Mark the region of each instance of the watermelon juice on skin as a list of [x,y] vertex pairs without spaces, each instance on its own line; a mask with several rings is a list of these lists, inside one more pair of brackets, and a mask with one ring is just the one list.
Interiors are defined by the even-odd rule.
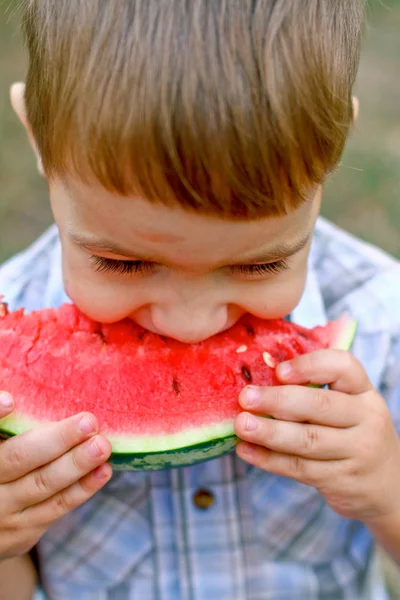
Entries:
[[117,470],[154,470],[191,464],[219,456],[233,449],[237,439],[234,434],[234,420],[241,410],[238,401],[240,390],[247,385],[279,385],[274,371],[278,363],[320,348],[350,348],[356,325],[348,316],[310,330],[281,319],[263,320],[246,314],[231,328],[196,344],[188,344],[150,332],[128,319],[112,324],[102,324],[85,317],[74,305],[66,304],[57,309],[46,309],[25,314],[23,310],[9,313],[5,304],[0,304],[0,388],[14,395],[16,410],[0,422],[0,431],[8,435],[18,434],[46,421],[57,421],[82,411],[92,412],[99,420],[100,430],[110,439],[113,449],[111,461]]

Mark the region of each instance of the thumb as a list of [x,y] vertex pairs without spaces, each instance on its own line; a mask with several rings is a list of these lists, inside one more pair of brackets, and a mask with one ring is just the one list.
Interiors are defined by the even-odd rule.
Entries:
[[13,410],[14,406],[14,402],[12,397],[9,393],[2,391],[0,391],[0,419],[8,415]]

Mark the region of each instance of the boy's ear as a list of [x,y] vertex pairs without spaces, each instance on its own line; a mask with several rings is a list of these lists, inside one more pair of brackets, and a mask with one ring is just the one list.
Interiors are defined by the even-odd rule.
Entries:
[[353,118],[354,122],[356,122],[358,117],[359,111],[359,100],[357,97],[353,96],[352,98],[353,110]]
[[40,174],[44,177],[43,163],[34,138],[27,118],[25,100],[25,84],[20,82],[19,82],[12,85],[10,91],[10,97],[12,106],[14,110],[28,134],[30,142],[35,154],[37,162],[37,167]]

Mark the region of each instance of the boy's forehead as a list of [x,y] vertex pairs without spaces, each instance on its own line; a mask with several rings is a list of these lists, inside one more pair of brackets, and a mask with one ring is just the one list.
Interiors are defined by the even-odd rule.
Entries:
[[116,250],[124,250],[123,254],[137,256],[139,250],[148,254],[171,252],[187,253],[189,260],[193,260],[197,252],[230,260],[234,254],[251,258],[256,251],[283,250],[302,245],[312,232],[319,209],[320,193],[287,214],[279,217],[265,217],[254,220],[229,220],[193,213],[178,207],[169,207],[159,203],[152,203],[138,196],[124,197],[108,191],[96,183],[88,184],[65,178],[51,184],[52,201],[58,223],[75,241],[85,245],[119,254]]

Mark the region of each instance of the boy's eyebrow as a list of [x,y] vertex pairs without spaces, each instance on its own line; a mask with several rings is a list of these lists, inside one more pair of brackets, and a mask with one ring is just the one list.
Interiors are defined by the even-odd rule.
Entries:
[[270,249],[263,251],[261,251],[259,255],[244,257],[239,261],[236,262],[251,264],[269,262],[276,260],[282,260],[296,254],[304,248],[309,242],[311,236],[311,232],[307,232],[307,234],[293,244],[283,243],[279,243]]
[[[239,259],[234,260],[229,264],[253,264],[270,262],[274,260],[282,260],[296,254],[306,246],[310,240],[311,234],[310,231],[294,244],[280,243],[272,248],[254,256],[244,256]],[[139,252],[132,253],[132,251],[122,247],[114,242],[95,238],[70,231],[67,232],[72,241],[79,246],[84,246],[88,248],[122,256],[136,260],[142,260],[152,262],[161,262],[150,256],[144,255]]]
[[[132,251],[122,247],[118,244],[109,240],[95,238],[70,231],[68,231],[69,237],[75,244],[92,249],[114,254],[126,257],[127,259],[148,261],[151,262],[162,262],[153,257],[136,252],[132,253]],[[308,244],[312,232],[308,232],[304,237],[292,244],[284,243],[280,243],[269,250],[261,251],[259,255],[250,256],[244,256],[239,259],[234,260],[229,264],[252,264],[282,260],[296,254]]]

